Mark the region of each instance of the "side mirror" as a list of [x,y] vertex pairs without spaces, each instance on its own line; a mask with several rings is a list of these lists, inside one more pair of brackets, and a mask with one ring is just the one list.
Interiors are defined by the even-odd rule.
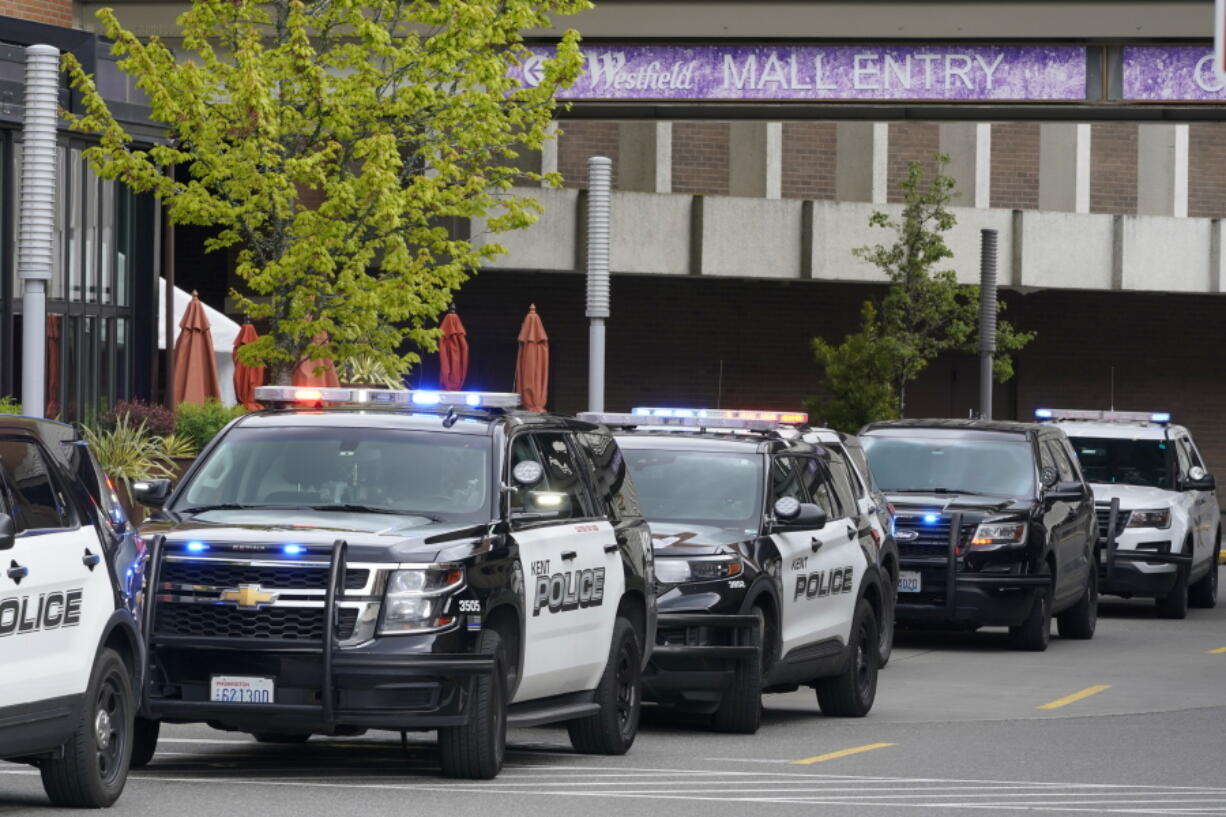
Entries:
[[524,505],[523,510],[515,515],[520,520],[532,521],[565,518],[571,516],[571,499],[569,495],[563,492],[541,491],[526,491],[524,495]]
[[820,506],[810,503],[802,503],[791,497],[781,497],[774,503],[774,527],[779,530],[797,530],[820,529],[824,527],[828,520],[827,514]]
[[163,507],[171,492],[171,481],[163,478],[135,482],[132,486],[132,494],[134,500],[150,508],[159,509]]
[[1070,481],[1066,482],[1058,482],[1047,491],[1044,496],[1049,501],[1063,501],[1067,502],[1078,501],[1086,498],[1086,491],[1082,483],[1075,481]]
[[1216,490],[1216,482],[1215,477],[1211,474],[1204,472],[1203,469],[1194,468],[1182,482],[1181,489],[1185,491],[1202,491],[1211,492]]
[[11,516],[4,514],[0,514],[0,550],[6,550],[11,549],[14,545],[16,533],[15,524]]

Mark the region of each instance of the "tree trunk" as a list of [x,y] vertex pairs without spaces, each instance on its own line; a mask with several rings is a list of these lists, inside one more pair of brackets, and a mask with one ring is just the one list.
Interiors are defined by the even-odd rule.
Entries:
[[275,385],[286,386],[293,385],[292,381],[292,377],[295,365],[282,361],[270,364],[268,371],[269,375],[270,385]]

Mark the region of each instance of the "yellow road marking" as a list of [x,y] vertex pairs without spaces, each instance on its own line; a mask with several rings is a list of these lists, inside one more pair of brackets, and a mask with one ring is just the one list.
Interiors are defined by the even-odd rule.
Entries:
[[1110,688],[1110,685],[1095,685],[1042,705],[1036,707],[1036,709],[1044,710],[1057,709],[1092,696]]
[[882,748],[890,747],[897,744],[892,743],[875,743],[858,747],[846,749],[790,762],[794,765],[808,765],[841,758]]
[[1221,647],[1207,651],[1208,654],[1226,654],[1226,647]]

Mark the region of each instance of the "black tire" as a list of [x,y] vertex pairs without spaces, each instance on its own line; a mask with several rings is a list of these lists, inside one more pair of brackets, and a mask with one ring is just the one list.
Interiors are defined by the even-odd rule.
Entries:
[[439,741],[442,774],[447,777],[461,779],[491,779],[497,776],[502,766],[505,754],[507,722],[506,679],[507,658],[498,632],[485,628],[478,638],[476,653],[494,655],[496,667],[493,674],[479,676],[473,683],[473,694],[469,703],[469,720],[463,726],[440,728]]
[[881,619],[878,623],[879,634],[878,667],[880,669],[886,666],[892,653],[895,633],[894,613],[897,600],[897,577],[891,577],[892,586],[887,588],[883,602],[883,610]]
[[1189,605],[1189,590],[1187,572],[1181,568],[1177,572],[1174,588],[1168,596],[1156,599],[1156,612],[1159,617],[1168,619],[1181,620],[1186,618]]
[[52,803],[59,807],[98,808],[111,806],[122,793],[128,772],[132,745],[132,732],[136,706],[130,672],[118,654],[109,648],[103,648],[99,654],[92,673],[76,729],[63,748],[62,756],[44,762],[40,768],[44,788]]
[[1009,628],[1010,645],[1016,650],[1038,652],[1045,651],[1049,645],[1051,625],[1051,586],[1044,592],[1040,593],[1034,601],[1030,612],[1022,624]]
[[824,715],[842,717],[864,717],[871,709],[874,702],[877,685],[879,634],[876,619],[870,604],[863,599],[858,603],[852,624],[849,648],[850,654],[844,670],[835,676],[818,680],[814,684],[817,700]]
[[629,621],[620,617],[615,620],[610,657],[595,693],[595,701],[600,707],[599,713],[567,723],[571,744],[577,752],[588,754],[619,755],[626,753],[632,745],[637,734],[641,704],[641,653],[634,630]]
[[1082,596],[1075,605],[1057,616],[1057,627],[1061,638],[1089,640],[1093,638],[1096,628],[1098,609],[1097,565],[1091,561],[1086,586]]
[[1189,588],[1189,603],[1191,607],[1202,609],[1212,609],[1216,606],[1218,586],[1219,562],[1221,547],[1219,530],[1218,540],[1211,558],[1208,573]]
[[154,757],[160,732],[160,721],[136,716],[134,724],[130,768],[135,769],[144,768]]
[[765,617],[760,609],[754,608],[753,614],[759,621],[750,643],[757,647],[757,654],[751,659],[738,662],[731,686],[726,690],[712,721],[713,728],[720,732],[734,734],[755,734],[761,725],[763,667],[762,636],[764,629]]
[[309,741],[312,733],[284,732],[271,732],[253,732],[253,736],[257,742],[269,744],[287,744],[292,745],[303,744]]

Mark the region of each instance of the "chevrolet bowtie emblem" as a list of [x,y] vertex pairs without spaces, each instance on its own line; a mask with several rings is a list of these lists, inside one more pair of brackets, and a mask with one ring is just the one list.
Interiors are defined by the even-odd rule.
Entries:
[[220,595],[220,601],[227,602],[234,602],[239,608],[257,608],[275,603],[278,597],[277,593],[264,591],[259,584],[240,585],[237,589],[223,590]]

